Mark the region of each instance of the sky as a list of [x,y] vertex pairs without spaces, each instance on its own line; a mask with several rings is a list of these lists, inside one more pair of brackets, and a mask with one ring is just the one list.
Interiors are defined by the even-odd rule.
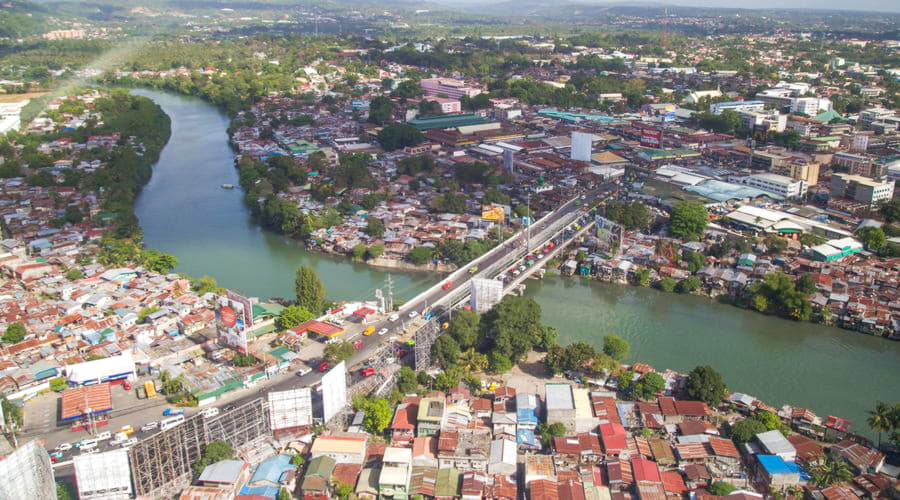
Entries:
[[[613,1],[607,0],[571,0],[587,3],[610,3],[618,5],[627,5],[631,4],[640,5],[668,5],[714,7],[737,8],[756,8],[760,9],[771,8],[819,9],[874,11],[900,13],[900,0],[779,0],[755,0],[751,2],[732,0],[649,0],[630,2],[626,0]],[[508,0],[437,0],[438,3],[451,4],[494,3]]]

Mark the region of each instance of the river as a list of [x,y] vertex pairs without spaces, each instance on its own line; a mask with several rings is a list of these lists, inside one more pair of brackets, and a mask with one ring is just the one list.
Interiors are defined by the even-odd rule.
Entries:
[[[630,359],[685,372],[699,364],[709,364],[722,373],[731,390],[749,393],[775,406],[788,403],[809,407],[822,416],[831,414],[851,419],[855,431],[871,435],[865,424],[866,411],[879,399],[895,402],[900,391],[900,343],[813,324],[791,322],[716,303],[703,297],[666,294],[649,289],[562,278],[549,278],[541,282],[528,280],[527,294],[541,305],[545,321],[560,330],[560,342],[587,341],[599,347],[603,335],[615,331],[631,343]],[[376,288],[385,289],[387,273],[346,259],[308,252],[296,242],[262,229],[251,218],[243,203],[241,189],[223,190],[222,183],[239,183],[226,133],[229,118],[202,100],[142,89],[133,92],[154,99],[172,119],[172,136],[154,169],[153,177],[137,199],[136,210],[143,229],[147,246],[175,254],[179,260],[178,270],[196,276],[213,275],[221,285],[258,297],[293,296],[293,273],[300,264],[314,267],[326,286],[328,297],[335,300],[373,298]],[[432,285],[437,275],[429,273],[392,272],[394,295],[403,300]]]

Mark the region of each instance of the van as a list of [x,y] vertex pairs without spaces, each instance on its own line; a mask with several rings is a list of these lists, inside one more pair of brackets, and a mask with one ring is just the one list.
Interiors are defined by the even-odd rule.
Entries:
[[213,407],[205,409],[201,412],[203,416],[204,417],[214,417],[218,415],[220,411],[219,408]]
[[111,442],[114,445],[119,444],[123,442],[128,439],[128,435],[122,432],[117,432]]
[[399,319],[399,315],[398,313],[394,313],[389,316],[389,321],[394,322],[398,320]]
[[99,442],[100,441],[111,439],[112,435],[113,434],[109,431],[105,431],[98,434],[96,438]]
[[183,415],[178,415],[178,416],[167,418],[162,420],[160,424],[160,430],[164,431],[177,426],[184,422],[185,419]]
[[88,451],[97,448],[98,443],[98,439],[85,439],[80,442],[78,447],[81,452]]

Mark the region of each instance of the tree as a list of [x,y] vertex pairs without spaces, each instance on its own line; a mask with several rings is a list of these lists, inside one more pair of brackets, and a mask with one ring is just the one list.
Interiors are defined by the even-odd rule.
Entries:
[[705,264],[705,258],[702,253],[690,251],[683,252],[682,259],[686,264],[688,269],[691,273],[695,273],[701,269]]
[[869,411],[868,414],[867,423],[872,430],[878,432],[878,446],[880,449],[881,443],[881,436],[883,432],[889,432],[894,428],[894,423],[892,420],[894,409],[887,404],[881,401],[877,401],[874,409]]
[[334,481],[333,487],[335,495],[339,500],[348,500],[350,497],[354,490],[353,486],[339,481]]
[[814,278],[811,273],[804,273],[797,281],[795,287],[799,292],[807,296],[814,294],[816,291],[816,282]]
[[566,435],[566,427],[561,423],[557,422],[549,425],[541,423],[536,430],[541,437],[541,441],[544,447],[549,447],[554,437],[562,437]]
[[540,307],[532,298],[508,295],[490,310],[482,316],[479,344],[483,351],[488,350],[498,353],[509,359],[512,364],[516,363],[531,351],[540,337],[541,319]]
[[379,398],[371,398],[365,404],[363,408],[364,415],[363,424],[366,431],[375,435],[380,435],[389,424],[393,415],[390,405],[387,400]]
[[892,223],[900,221],[900,200],[891,200],[881,205],[879,209],[880,213],[888,223]]
[[731,426],[731,437],[737,444],[749,442],[758,434],[768,430],[765,424],[754,418],[746,418],[739,421]]
[[378,219],[369,217],[366,227],[364,231],[370,237],[375,239],[380,238],[384,235],[385,229],[384,225],[382,221]]
[[199,460],[193,464],[193,468],[195,475],[200,475],[207,466],[223,460],[229,460],[233,458],[234,452],[230,444],[224,441],[218,440],[209,443],[204,449]]
[[352,343],[348,341],[341,341],[332,343],[326,345],[323,352],[323,356],[326,361],[332,364],[340,363],[341,361],[345,361],[351,358],[355,351],[355,349]]
[[61,479],[57,479],[56,484],[57,500],[77,500],[78,497],[75,489],[72,485],[70,481],[63,480]]
[[671,234],[684,240],[697,240],[701,239],[708,221],[708,213],[705,206],[701,203],[693,201],[680,201],[673,206],[670,222],[669,230]]
[[652,398],[658,393],[665,389],[665,381],[657,372],[648,372],[634,384],[633,393],[638,399],[647,400]]
[[454,338],[448,335],[440,335],[434,342],[432,346],[432,356],[440,365],[445,370],[452,366],[455,366],[460,356],[461,350]]
[[304,322],[314,319],[315,315],[304,307],[296,305],[291,305],[284,308],[276,319],[275,324],[277,330],[282,331],[292,328]]
[[549,349],[543,360],[544,367],[550,376],[557,376],[563,369],[563,361],[565,353],[565,349],[562,347],[557,345]]
[[497,351],[491,351],[488,355],[489,369],[492,373],[499,374],[505,373],[512,369],[513,363],[511,359],[505,355]]
[[462,309],[459,313],[455,314],[448,327],[447,334],[455,340],[460,349],[468,349],[473,347],[477,344],[479,328],[481,317],[476,311]]
[[677,282],[673,278],[669,277],[663,277],[658,283],[657,281],[657,286],[661,291],[665,292],[670,293],[674,291],[676,286],[677,286]]
[[172,271],[177,266],[178,260],[174,255],[154,250],[148,250],[143,253],[143,264],[145,268],[156,273],[162,274],[166,274]]
[[736,490],[736,487],[731,483],[724,481],[716,481],[709,486],[707,490],[711,495],[720,496],[726,496],[730,494]]
[[621,337],[615,334],[609,334],[604,337],[602,351],[616,361],[622,361],[628,353],[630,347],[628,342]]
[[848,465],[843,459],[837,458],[827,455],[823,460],[821,458],[814,462],[810,468],[810,474],[813,478],[813,482],[820,488],[825,488],[834,484],[849,482],[854,476]]
[[727,392],[727,387],[721,375],[714,369],[710,366],[697,366],[688,374],[685,390],[687,395],[690,399],[702,401],[713,407],[718,406],[724,398]]
[[22,324],[16,322],[9,325],[8,326],[2,338],[2,343],[14,344],[20,342],[24,339],[27,332],[25,328]]
[[676,285],[675,290],[679,293],[692,293],[700,288],[701,284],[699,278],[696,276],[689,276],[682,280]]
[[63,392],[67,387],[66,379],[63,377],[56,377],[52,379],[51,378],[50,382],[50,389],[55,392]]
[[886,243],[886,237],[884,232],[881,228],[873,227],[864,227],[857,232],[857,235],[863,243],[865,247],[869,250],[878,252]]
[[408,394],[416,392],[418,387],[417,374],[413,369],[407,366],[402,366],[397,374],[397,386],[402,394]]
[[458,363],[465,373],[474,372],[480,372],[485,370],[488,365],[488,359],[486,355],[477,351],[472,347],[461,353],[459,357]]
[[293,500],[293,496],[290,491],[286,488],[282,487],[283,488],[280,488],[278,493],[277,500]]
[[410,261],[417,265],[423,265],[431,261],[433,257],[434,253],[434,249],[430,247],[414,247],[407,256]]
[[66,272],[65,277],[70,281],[74,281],[82,279],[84,276],[80,270],[76,268],[71,268]]
[[379,125],[383,125],[392,119],[393,109],[393,103],[389,98],[382,96],[378,96],[371,100],[369,108],[368,119],[371,122]]
[[311,268],[306,266],[301,266],[296,270],[295,287],[295,291],[298,305],[306,309],[314,314],[319,314],[324,310],[325,304],[325,288],[315,271]]
[[420,131],[410,125],[394,123],[386,126],[377,134],[377,140],[384,150],[391,151],[420,144],[425,139]]
[[634,272],[635,279],[640,286],[645,287],[650,286],[650,273],[649,269],[645,268],[640,268]]
[[460,368],[456,366],[453,366],[439,373],[435,378],[433,384],[435,389],[445,392],[453,388],[458,386],[462,378],[462,372]]

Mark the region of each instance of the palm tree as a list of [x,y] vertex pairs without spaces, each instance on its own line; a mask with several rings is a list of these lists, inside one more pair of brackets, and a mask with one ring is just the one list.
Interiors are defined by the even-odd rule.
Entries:
[[483,371],[487,368],[488,362],[487,356],[477,351],[473,348],[469,348],[469,349],[461,353],[460,352],[459,363],[463,368],[466,373]]
[[871,429],[878,432],[878,446],[881,447],[881,433],[890,431],[892,427],[892,417],[893,409],[885,403],[881,401],[877,401],[874,410],[867,411],[869,415],[867,422]]
[[816,485],[820,488],[824,488],[836,483],[841,483],[849,481],[853,478],[853,474],[845,461],[839,459],[835,460],[832,456],[828,455],[824,460],[820,459],[813,463],[811,470],[812,477]]

